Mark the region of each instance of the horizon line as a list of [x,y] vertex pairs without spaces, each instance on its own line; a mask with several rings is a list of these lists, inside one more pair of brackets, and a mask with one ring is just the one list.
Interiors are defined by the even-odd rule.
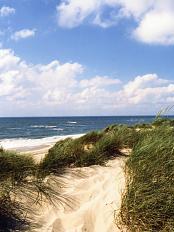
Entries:
[[[154,117],[158,116],[154,114],[152,115],[153,114],[146,115],[142,115],[136,114],[138,115],[89,115],[91,116],[87,115],[80,115],[74,116],[76,115],[68,116],[69,115],[63,116],[0,116],[0,118],[58,118],[67,117],[65,118],[72,117]],[[164,115],[160,115],[163,116],[170,117],[174,117],[174,115],[169,115],[171,114],[167,115],[166,114]]]

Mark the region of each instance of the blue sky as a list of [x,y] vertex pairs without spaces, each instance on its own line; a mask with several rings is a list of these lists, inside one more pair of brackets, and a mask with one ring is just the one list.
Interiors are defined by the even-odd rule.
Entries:
[[[163,1],[159,0],[133,0],[87,0],[83,1],[77,0],[0,0],[0,41],[1,45],[0,66],[0,100],[1,116],[78,115],[111,115],[154,114],[161,108],[174,103],[173,63],[174,57],[174,3],[170,0]],[[43,82],[43,86],[38,83]]]

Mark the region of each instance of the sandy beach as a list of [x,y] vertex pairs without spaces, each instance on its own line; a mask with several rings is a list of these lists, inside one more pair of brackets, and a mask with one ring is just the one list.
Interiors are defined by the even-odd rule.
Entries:
[[45,155],[48,151],[56,142],[67,138],[70,137],[75,139],[80,137],[85,134],[73,134],[75,135],[58,136],[54,136],[45,138],[37,139],[5,139],[0,141],[0,146],[1,146],[5,149],[6,149],[26,154],[30,155],[31,154],[36,161],[37,162],[39,162]]
[[54,189],[62,193],[60,194],[68,200],[64,202],[63,201],[61,206],[55,207],[51,205],[46,205],[41,208],[36,220],[40,227],[34,230],[37,232],[80,232],[84,231],[89,232],[116,232],[120,231],[116,225],[114,217],[118,213],[121,201],[121,195],[125,184],[123,167],[124,169],[124,161],[122,157],[109,161],[105,167],[103,167],[96,165],[88,167],[68,169],[66,174],[60,178],[56,177],[58,182],[63,182],[65,186],[60,189],[56,184]]

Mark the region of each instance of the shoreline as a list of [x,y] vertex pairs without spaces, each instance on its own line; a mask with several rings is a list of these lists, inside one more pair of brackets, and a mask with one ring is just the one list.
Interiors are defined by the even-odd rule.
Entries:
[[67,138],[78,138],[84,135],[85,134],[72,134],[74,135],[70,135],[54,136],[46,137],[38,139],[28,139],[30,138],[25,139],[21,138],[13,139],[6,139],[0,140],[0,146],[1,146],[6,150],[18,152],[22,154],[26,154],[34,156],[33,157],[37,162],[41,160],[51,147],[55,145],[55,143],[61,140],[63,140]]

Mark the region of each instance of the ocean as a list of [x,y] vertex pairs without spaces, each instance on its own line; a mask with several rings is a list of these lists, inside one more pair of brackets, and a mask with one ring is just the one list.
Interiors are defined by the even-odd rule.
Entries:
[[152,121],[156,116],[110,116],[102,117],[96,116],[98,117],[36,117],[4,118],[0,118],[0,145],[6,149],[18,148],[26,146],[28,147],[33,146],[40,146],[46,143],[50,143],[62,138],[69,136],[74,135],[84,134],[90,131],[102,129],[112,124],[128,124],[130,125],[140,123],[147,123]]

